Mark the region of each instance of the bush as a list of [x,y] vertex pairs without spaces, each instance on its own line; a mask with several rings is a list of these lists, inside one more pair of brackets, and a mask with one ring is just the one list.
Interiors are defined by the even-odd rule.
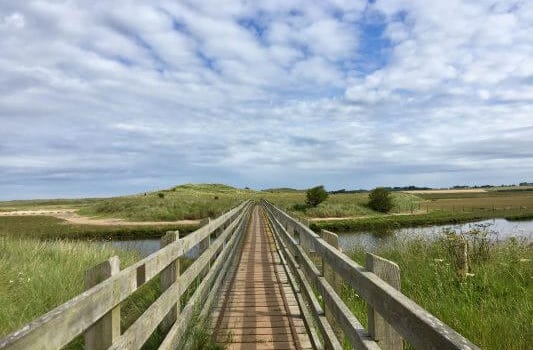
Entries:
[[384,188],[376,188],[370,192],[369,197],[369,201],[368,205],[373,209],[380,212],[388,212],[392,209],[393,205],[391,196],[389,191]]
[[328,194],[325,190],[323,186],[317,186],[307,190],[307,204],[310,206],[315,207],[328,198]]
[[158,194],[159,199],[160,198],[164,198],[165,197],[164,193],[160,192]]

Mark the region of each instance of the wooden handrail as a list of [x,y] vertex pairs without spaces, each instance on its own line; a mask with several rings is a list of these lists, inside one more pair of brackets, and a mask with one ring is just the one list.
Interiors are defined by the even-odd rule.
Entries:
[[[223,233],[216,239],[212,249],[206,250],[190,267],[205,268],[220,249],[227,250],[225,245],[221,248],[223,240],[227,239],[230,234],[236,231],[238,225],[248,213],[251,202],[246,201],[183,238],[170,244],[112,276],[81,294],[54,309],[0,340],[0,349],[14,350],[19,349],[58,349],[64,346],[83,332],[127,298],[142,285],[153,278],[177,259],[183,256],[194,247],[211,236],[215,231],[224,229]],[[147,311],[151,315],[159,314],[156,309],[160,307],[168,311],[172,305],[171,301],[175,296],[179,296],[196,276],[196,268],[194,273],[188,269],[176,282],[171,285]]]
[[362,344],[367,341],[367,333],[361,331],[360,323],[353,314],[347,315],[348,310],[336,292],[312,262],[309,256],[309,251],[313,251],[317,255],[322,257],[327,264],[333,268],[338,275],[379,313],[405,339],[417,349],[479,349],[476,345],[432,315],[399,291],[342,253],[306,226],[291,217],[286,213],[269,202],[263,201],[264,206],[269,214],[277,235],[284,240],[289,252],[294,256],[298,264],[297,268],[302,268],[309,282],[316,288],[326,304],[332,307],[345,334],[353,346],[373,347],[371,343]]

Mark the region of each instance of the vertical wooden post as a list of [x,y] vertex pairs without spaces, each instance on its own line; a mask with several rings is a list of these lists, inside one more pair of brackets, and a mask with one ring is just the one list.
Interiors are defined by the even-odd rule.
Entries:
[[[325,262],[325,260],[322,256],[322,274],[326,280],[334,289],[340,295],[341,282],[342,280],[331,266]],[[336,335],[339,340],[343,340],[343,333],[338,325],[334,314],[328,309],[327,305],[324,305],[324,313],[328,322],[331,326]],[[338,239],[338,235],[332,232],[322,229],[321,232],[321,237],[329,244],[336,248],[340,251]]]
[[[86,330],[84,334],[85,342],[85,349],[90,350],[102,350],[106,349],[112,345],[114,340],[120,336],[120,305],[118,305],[110,311]],[[113,256],[106,261],[87,270],[85,274],[85,289],[87,290],[102,282],[120,271],[120,261],[117,256]]]
[[[401,336],[395,331],[393,327],[384,320],[381,315],[378,314],[370,304],[368,307],[368,330],[371,337],[377,342],[381,349],[386,350],[403,350],[403,342]],[[399,266],[395,263],[370,253],[366,253],[366,268],[375,274],[394,288],[400,291],[400,271]]]
[[456,268],[457,274],[460,280],[465,280],[468,272],[468,244],[465,238],[461,235],[457,235],[456,250]]
[[[167,266],[161,273],[160,282],[161,292],[163,292],[169,288],[178,278],[180,274],[180,260],[178,258]],[[180,310],[180,301],[178,297],[176,304],[172,306],[167,314],[160,323],[160,328],[163,333],[166,333],[176,321]],[[167,231],[165,235],[160,240],[160,248],[162,248],[178,240],[179,240],[179,231]]]

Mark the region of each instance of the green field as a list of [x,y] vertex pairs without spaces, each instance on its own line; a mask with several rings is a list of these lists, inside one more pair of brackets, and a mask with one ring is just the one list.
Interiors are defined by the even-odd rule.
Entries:
[[[396,262],[400,266],[401,274],[402,292],[457,331],[484,349],[528,349],[533,343],[532,327],[533,323],[533,246],[525,242],[510,240],[502,244],[490,244],[487,248],[480,246],[471,250],[469,260],[471,276],[461,283],[455,272],[453,251],[449,240],[443,239],[435,242],[425,240],[397,241],[379,249],[375,253]],[[366,325],[366,305],[357,294],[345,286],[343,290],[343,298],[358,317]],[[365,251],[361,248],[347,254],[359,263],[364,264]]]
[[183,233],[190,232],[198,227],[195,225],[168,225],[146,226],[139,226],[115,225],[111,226],[89,225],[75,225],[53,217],[43,216],[8,216],[4,217],[0,217],[0,236],[9,236],[19,238],[27,238],[50,239],[60,238],[71,239],[110,239],[133,238],[160,238],[166,231],[173,230],[178,230]]
[[[507,217],[513,219],[533,217],[533,191],[493,190],[481,193],[429,193],[413,194],[393,192],[394,209],[390,214],[378,213],[367,207],[368,193],[346,193],[330,195],[327,200],[313,209],[305,205],[305,191],[282,189],[267,191],[256,191],[212,184],[208,185],[184,185],[165,190],[136,195],[101,199],[51,200],[0,202],[0,211],[63,208],[77,208],[82,215],[144,221],[192,219],[217,216],[246,199],[267,199],[296,216],[319,219],[312,221],[312,228],[326,228],[336,231],[346,231],[440,224],[477,220],[492,217]],[[402,282],[405,293],[451,326],[484,348],[493,349],[503,348],[520,349],[531,343],[532,309],[531,267],[532,246],[514,241],[505,244],[492,246],[486,259],[472,261],[472,277],[462,284],[457,281],[449,260],[448,249],[445,242],[416,241],[402,242],[380,249],[377,253],[397,262],[402,270]],[[179,229],[184,234],[198,227],[193,225],[113,226],[75,225],[54,217],[40,216],[0,216],[0,302],[3,308],[0,312],[0,337],[83,291],[83,276],[85,269],[103,261],[112,255],[119,254],[124,268],[140,257],[136,253],[119,251],[82,240],[133,238],[157,238],[169,230]],[[148,284],[126,302],[122,326],[130,325],[147,305],[159,295],[158,280]],[[209,333],[201,326],[191,330],[191,348],[217,348],[210,342]],[[364,305],[355,293],[344,290],[344,297],[361,317],[364,312]],[[150,341],[148,348],[154,347],[162,337],[156,332]],[[355,260],[362,262],[363,250],[350,253]],[[77,339],[71,347],[80,348],[81,340]],[[509,343],[507,339],[516,339],[514,344]],[[509,314],[514,318],[506,323]]]
[[[267,199],[295,216],[312,219],[317,228],[325,228],[340,231],[350,231],[381,227],[390,228],[463,222],[495,217],[501,217],[518,219],[533,217],[533,189],[520,187],[506,188],[494,188],[484,192],[458,193],[440,192],[416,193],[392,192],[394,206],[390,214],[380,213],[368,208],[368,192],[331,194],[327,200],[315,207],[306,206],[306,191],[289,189],[273,189],[266,191],[257,191],[216,184],[187,184],[164,190],[134,195],[101,199],[49,200],[0,202],[0,210],[63,208],[77,208],[81,215],[104,218],[119,218],[135,221],[170,221],[216,217],[246,199]],[[58,236],[82,236],[100,235],[105,231],[110,231],[115,236],[123,236],[129,232],[136,236],[157,235],[166,228],[129,228],[124,232],[117,228],[89,229],[71,226],[67,229],[63,227],[57,229]],[[9,224],[0,219],[0,225]]]
[[[305,206],[306,196],[305,191],[285,190],[258,191],[238,189],[229,186],[212,184],[204,185],[182,185],[166,190],[137,195],[111,198],[93,202],[85,206],[80,210],[80,214],[91,216],[104,216],[143,221],[163,221],[187,219],[198,219],[217,216],[246,199],[258,200],[262,198],[269,200],[283,208],[300,216],[313,217],[349,217],[380,214],[367,207],[368,197],[367,193],[345,194],[338,194],[330,195],[328,199],[316,207],[310,208]],[[420,200],[417,196],[399,192],[392,195],[396,211],[408,212],[417,208]]]
[[[104,261],[114,255],[118,255],[121,261],[121,268],[128,266],[138,259],[138,255],[132,252],[127,252],[85,242],[74,242],[61,240],[47,241],[21,239],[5,236],[1,236],[0,241],[0,297],[0,337],[17,329],[28,322],[75,296],[83,291],[83,277],[86,269]],[[158,291],[156,287],[152,286],[127,301],[124,308],[123,326],[128,325],[154,300]]]

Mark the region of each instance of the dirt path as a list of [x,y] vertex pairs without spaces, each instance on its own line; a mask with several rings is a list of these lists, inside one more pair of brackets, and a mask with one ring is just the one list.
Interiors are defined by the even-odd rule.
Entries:
[[4,212],[0,212],[0,217],[11,216],[52,216],[66,221],[73,224],[105,226],[143,226],[166,225],[195,225],[200,223],[200,220],[189,220],[167,221],[128,221],[123,219],[113,218],[98,218],[82,216],[76,213],[77,209],[53,209],[51,210],[24,210]]

